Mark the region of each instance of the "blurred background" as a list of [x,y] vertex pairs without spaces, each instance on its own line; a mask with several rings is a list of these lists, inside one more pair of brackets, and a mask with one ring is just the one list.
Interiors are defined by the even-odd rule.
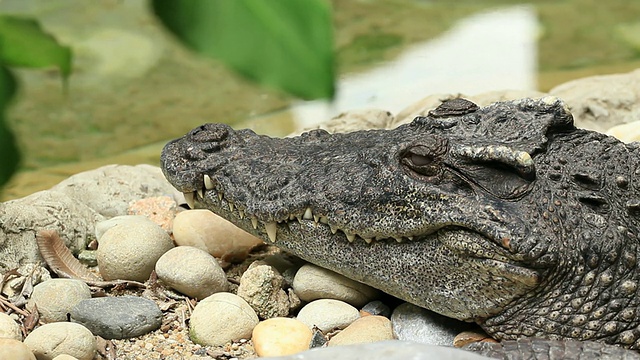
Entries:
[[304,102],[244,80],[216,61],[205,59],[186,49],[161,26],[145,0],[0,0],[0,13],[34,17],[63,44],[73,48],[74,64],[67,95],[62,92],[59,75],[56,71],[16,70],[20,85],[19,94],[8,115],[8,122],[17,137],[23,158],[21,168],[0,195],[2,201],[23,196],[49,187],[75,173],[111,163],[130,164],[148,163],[158,165],[160,151],[166,141],[184,134],[194,127],[207,122],[226,122],[237,128],[248,127],[259,133],[281,136],[352,109],[377,108],[396,112],[428,95],[436,93],[460,93],[471,94],[505,89],[546,91],[568,80],[592,75],[627,72],[640,67],[640,1],[614,0],[483,1],[479,0],[332,0],[338,75],[337,94],[332,103],[318,101]]

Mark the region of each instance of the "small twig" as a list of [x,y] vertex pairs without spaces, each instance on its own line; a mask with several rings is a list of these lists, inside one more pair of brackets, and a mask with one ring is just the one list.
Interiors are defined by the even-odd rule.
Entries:
[[23,310],[16,306],[12,303],[5,297],[1,295],[0,296],[0,303],[1,303],[5,306],[9,307],[10,308],[21,315],[25,316],[29,316],[31,314],[27,311]]

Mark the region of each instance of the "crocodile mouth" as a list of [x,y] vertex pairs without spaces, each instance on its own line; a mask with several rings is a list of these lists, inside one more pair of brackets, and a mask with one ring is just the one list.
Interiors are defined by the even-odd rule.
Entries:
[[[236,224],[247,231],[258,235],[266,233],[268,240],[272,243],[277,243],[279,229],[285,228],[304,227],[309,230],[323,228],[328,229],[332,235],[341,235],[350,243],[359,242],[370,244],[383,241],[387,242],[400,243],[424,240],[442,232],[455,232],[462,231],[475,234],[473,238],[484,238],[494,251],[500,248],[490,235],[470,228],[462,224],[443,223],[439,224],[431,224],[428,228],[410,233],[394,234],[382,233],[365,235],[338,225],[330,219],[331,214],[327,214],[319,209],[314,209],[310,206],[286,213],[275,219],[265,220],[249,212],[240,202],[236,202],[227,197],[221,187],[216,185],[209,175],[204,174],[202,178],[202,184],[197,191],[189,191],[183,193],[188,206],[193,209],[199,203],[226,219]],[[505,249],[500,249],[499,253],[506,255]],[[503,256],[499,256],[503,259],[508,260]]]

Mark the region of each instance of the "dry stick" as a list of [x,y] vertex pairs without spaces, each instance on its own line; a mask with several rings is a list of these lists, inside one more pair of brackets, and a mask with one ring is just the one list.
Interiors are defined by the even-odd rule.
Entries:
[[1,303],[5,306],[9,307],[10,308],[16,312],[24,316],[28,316],[31,314],[30,313],[17,307],[13,304],[6,298],[4,296],[0,295],[0,303]]

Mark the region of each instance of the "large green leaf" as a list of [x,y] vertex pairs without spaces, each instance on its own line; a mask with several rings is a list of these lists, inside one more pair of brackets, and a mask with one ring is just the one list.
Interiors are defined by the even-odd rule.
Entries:
[[68,77],[71,71],[71,63],[72,55],[71,51],[68,47],[62,46],[51,36],[45,32],[35,20],[14,17],[12,16],[0,16],[0,63],[6,66],[11,66],[37,68],[41,68],[54,66],[59,69],[64,79]]
[[221,60],[236,71],[254,80],[288,92],[304,99],[332,98],[334,94],[334,80],[335,74],[331,15],[329,3],[324,0],[186,0],[178,1],[152,0],[153,9],[163,23],[185,43],[200,53]]
[[11,100],[15,92],[16,84],[15,80],[10,72],[4,67],[0,66],[0,186],[4,185],[10,178],[12,174],[16,171],[19,161],[19,154],[16,146],[15,139],[11,131],[7,128],[4,116],[6,107]]

